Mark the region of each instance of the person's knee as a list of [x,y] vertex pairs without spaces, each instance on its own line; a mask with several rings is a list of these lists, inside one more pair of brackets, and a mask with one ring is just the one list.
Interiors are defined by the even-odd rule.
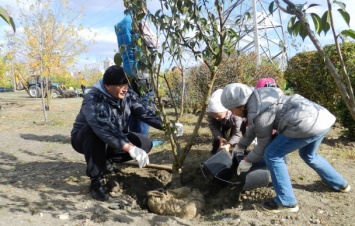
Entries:
[[274,152],[273,154],[270,149],[266,148],[265,148],[264,152],[264,156],[266,163],[270,158],[271,160],[274,156]]
[[299,151],[299,155],[301,159],[307,163],[311,163],[316,160],[317,155],[310,155],[306,152]]
[[153,147],[152,142],[149,138],[139,133],[131,132],[129,133],[128,133],[127,137],[130,142],[136,146],[142,149],[148,153],[149,153],[152,148]]
[[280,155],[280,153],[276,151],[272,148],[266,147],[264,151],[264,155],[265,161],[268,165],[268,162],[272,162],[283,161],[284,155]]

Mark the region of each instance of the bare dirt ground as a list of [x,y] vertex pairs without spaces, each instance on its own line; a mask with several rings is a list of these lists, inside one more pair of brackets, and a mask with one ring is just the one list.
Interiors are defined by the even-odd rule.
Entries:
[[[191,220],[185,220],[171,216],[162,216],[151,213],[146,204],[146,191],[167,187],[172,177],[168,171],[148,168],[141,169],[130,165],[122,165],[121,171],[107,179],[115,185],[109,203],[92,200],[88,191],[89,180],[85,175],[85,164],[83,156],[75,152],[70,145],[70,132],[73,122],[81,104],[82,98],[53,99],[48,114],[48,122],[44,124],[44,115],[41,109],[41,99],[30,99],[25,92],[15,92],[13,93],[0,93],[0,160],[0,225],[172,225],[335,225],[355,225],[355,206],[353,202],[355,194],[354,190],[346,194],[335,192],[325,187],[314,172],[301,161],[296,152],[291,155],[291,162],[288,166],[294,189],[300,208],[299,213],[285,213],[273,214],[265,212],[261,209],[260,204],[274,195],[272,187],[260,188],[242,193],[240,187],[231,185],[221,188],[210,185],[203,176],[199,164],[209,158],[210,144],[210,136],[204,123],[201,133],[186,162],[182,178],[184,186],[199,189],[205,196],[206,206],[199,216]],[[334,127],[328,135],[321,147],[320,154],[324,157],[342,174],[347,178],[351,186],[355,188],[353,183],[355,151],[354,143],[347,142],[339,136],[340,127]],[[151,163],[168,165],[172,162],[168,141],[163,145],[155,147],[150,155]],[[164,140],[163,134],[153,129],[151,133],[152,138]],[[189,127],[194,126],[186,123],[184,136],[188,136]]]

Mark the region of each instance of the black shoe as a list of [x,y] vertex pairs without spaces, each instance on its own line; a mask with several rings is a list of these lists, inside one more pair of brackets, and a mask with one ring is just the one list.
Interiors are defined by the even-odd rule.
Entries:
[[120,170],[121,172],[121,168],[122,168],[120,164],[115,162],[107,161],[106,164],[106,173],[104,174],[114,174],[119,172]]
[[262,206],[263,209],[269,212],[275,213],[282,212],[297,212],[299,210],[299,206],[296,204],[289,206],[284,206],[278,205],[272,198],[271,200],[263,203]]
[[107,189],[103,184],[101,180],[100,180],[96,182],[95,182],[90,185],[90,191],[92,198],[101,201],[107,201],[109,199],[109,195],[107,193]]

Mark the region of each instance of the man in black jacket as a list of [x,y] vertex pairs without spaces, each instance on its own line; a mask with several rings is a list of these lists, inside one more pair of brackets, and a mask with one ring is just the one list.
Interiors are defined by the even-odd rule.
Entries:
[[71,134],[71,143],[73,148],[79,153],[84,154],[87,165],[86,174],[91,178],[90,192],[93,198],[102,201],[107,201],[109,198],[106,187],[103,183],[102,178],[107,171],[106,167],[107,161],[117,163],[127,161],[133,159],[137,160],[139,167],[143,167],[149,164],[149,158],[147,154],[152,148],[152,142],[146,137],[140,134],[128,131],[128,124],[130,115],[133,115],[148,124],[158,129],[163,129],[161,118],[156,115],[154,110],[144,102],[141,99],[133,90],[129,89],[127,76],[121,67],[115,65],[108,68],[105,72],[102,79],[98,81],[89,93],[85,95],[80,111],[75,120]]

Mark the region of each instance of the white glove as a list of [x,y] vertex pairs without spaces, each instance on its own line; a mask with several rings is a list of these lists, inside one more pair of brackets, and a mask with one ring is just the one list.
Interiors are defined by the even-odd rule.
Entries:
[[247,162],[244,160],[242,160],[239,164],[238,168],[237,169],[237,175],[240,175],[241,172],[245,172],[249,171],[250,167],[251,169],[252,163]]
[[129,150],[129,153],[132,158],[136,160],[137,160],[138,164],[140,168],[145,167],[148,163],[149,165],[149,158],[147,153],[142,149],[138,147],[135,146]]
[[233,148],[232,153],[232,155],[236,157],[244,156],[244,149],[240,149],[237,145]]

